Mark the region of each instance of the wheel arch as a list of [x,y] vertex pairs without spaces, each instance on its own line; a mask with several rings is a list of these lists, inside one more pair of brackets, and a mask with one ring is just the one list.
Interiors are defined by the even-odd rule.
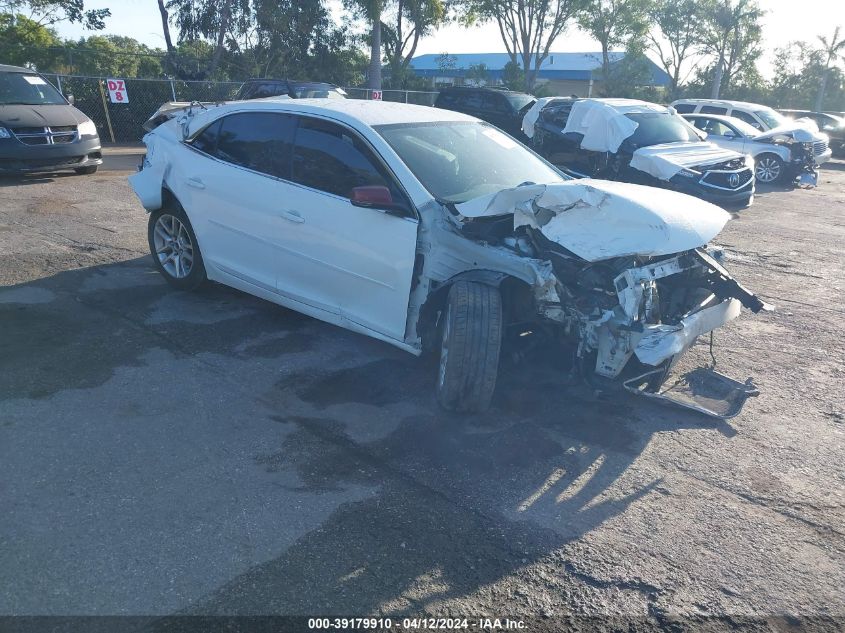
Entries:
[[429,294],[420,311],[420,324],[417,329],[421,334],[423,350],[428,352],[436,347],[438,336],[439,317],[445,305],[451,286],[460,281],[473,282],[496,288],[501,292],[504,326],[519,319],[527,309],[533,311],[534,296],[531,284],[518,277],[506,272],[489,269],[473,269],[461,272],[438,284]]

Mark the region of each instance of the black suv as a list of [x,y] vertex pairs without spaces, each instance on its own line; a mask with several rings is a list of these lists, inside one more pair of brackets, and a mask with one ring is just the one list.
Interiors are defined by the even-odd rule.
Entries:
[[338,99],[346,98],[346,93],[339,87],[329,83],[302,81],[295,81],[284,79],[252,79],[245,82],[240,88],[234,99],[239,100],[247,100],[278,96],[288,96],[292,98],[334,98]]
[[830,147],[834,155],[841,157],[845,156],[845,118],[840,116],[827,113],[804,110],[798,110],[784,109],[779,111],[782,115],[795,119],[808,118],[816,122],[820,131],[826,134],[830,137]]
[[453,87],[440,90],[434,105],[439,108],[460,112],[479,118],[492,124],[511,135],[522,140],[526,140],[522,130],[522,123],[524,115],[536,100],[532,95],[504,90],[478,87]]

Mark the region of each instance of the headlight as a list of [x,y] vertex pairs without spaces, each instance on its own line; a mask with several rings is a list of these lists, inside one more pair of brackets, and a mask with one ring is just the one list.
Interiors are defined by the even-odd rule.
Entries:
[[4,127],[0,127],[0,139],[4,139],[11,138],[11,133]]
[[97,130],[95,125],[92,120],[87,120],[78,125],[78,131],[80,136],[97,136]]

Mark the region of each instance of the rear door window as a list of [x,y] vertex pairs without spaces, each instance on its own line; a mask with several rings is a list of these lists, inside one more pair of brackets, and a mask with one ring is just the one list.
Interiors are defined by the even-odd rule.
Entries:
[[300,117],[293,153],[293,181],[314,189],[346,198],[350,198],[352,189],[359,186],[380,185],[388,187],[395,200],[401,199],[402,195],[380,165],[370,149],[355,135],[340,125],[319,119]]
[[734,109],[730,115],[741,120],[751,125],[757,129],[761,131],[762,126],[758,120],[751,114],[741,110]]
[[213,153],[216,157],[227,162],[276,177],[290,179],[291,151],[296,122],[295,116],[277,113],[249,112],[230,115],[222,118],[215,151]]

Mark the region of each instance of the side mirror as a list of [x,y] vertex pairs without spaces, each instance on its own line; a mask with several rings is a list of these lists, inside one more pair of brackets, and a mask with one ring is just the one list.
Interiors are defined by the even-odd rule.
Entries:
[[68,102],[71,106],[75,105],[75,98],[73,94],[70,94],[66,96],[66,98]]
[[350,195],[350,200],[354,205],[366,207],[389,206],[393,205],[392,195],[387,187],[379,185],[372,185],[368,186],[361,186],[353,188]]
[[393,199],[390,191],[386,186],[380,185],[367,185],[353,188],[350,193],[349,199],[352,205],[365,208],[370,208],[382,210],[392,215],[403,216],[408,215],[408,211],[404,205],[396,203]]

